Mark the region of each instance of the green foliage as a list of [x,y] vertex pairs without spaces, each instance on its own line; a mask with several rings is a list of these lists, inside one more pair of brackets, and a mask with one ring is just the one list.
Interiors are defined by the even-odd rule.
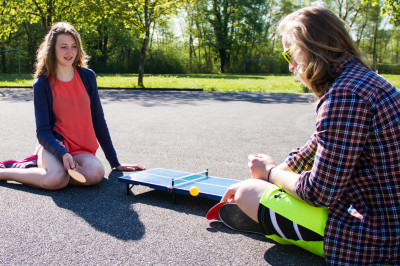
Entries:
[[399,75],[400,73],[400,64],[379,64],[378,66],[378,70],[380,74],[395,74]]
[[186,74],[186,69],[184,63],[184,59],[180,58],[180,55],[176,53],[166,53],[161,50],[157,50],[153,52],[152,51],[151,55],[146,64],[147,73],[156,74]]
[[383,11],[384,13],[389,15],[391,20],[391,23],[395,24],[396,26],[400,26],[400,4],[399,0],[384,0]]
[[235,56],[239,52],[247,54],[251,48],[258,44],[262,44],[262,40],[265,36],[263,33],[267,31],[270,26],[265,20],[265,15],[269,13],[271,6],[267,0],[258,0],[254,1],[246,0],[237,0],[233,1],[223,0],[213,0],[211,5],[204,5],[204,14],[209,17],[209,22],[212,26],[213,32],[213,40],[212,45],[218,53],[220,64],[220,73],[232,71],[231,62],[236,60]]
[[398,0],[364,0],[362,1],[365,5],[366,4],[368,3],[373,5],[374,6],[378,6],[382,8],[382,12],[384,15],[388,15],[390,18],[390,22],[399,27],[400,23],[400,1]]
[[[91,58],[89,65],[98,73],[138,73],[139,65],[143,63],[143,73],[243,73],[243,60],[248,59],[277,59],[277,73],[288,73],[288,66],[281,56],[282,45],[274,27],[281,17],[305,5],[313,4],[313,1],[275,0],[142,0],[121,0],[117,1],[101,0],[2,0],[0,4],[0,50],[21,49],[22,72],[32,73],[37,49],[50,26],[57,21],[67,21],[73,24],[81,34],[85,50]],[[383,16],[387,13],[395,24],[399,17],[399,0],[350,0],[344,1],[324,0],[317,2],[330,8],[350,25],[352,34],[369,61],[381,64],[399,64],[400,38],[398,27],[389,24]],[[18,67],[14,53],[3,54],[0,57],[0,73],[16,73]],[[254,66],[254,72],[268,73],[266,65]],[[144,61],[147,67],[144,72]]]
[[158,23],[162,23],[173,15],[182,4],[184,0],[141,0],[131,1],[117,1],[121,4],[116,8],[118,13],[122,19],[128,25],[132,24],[137,31],[142,35],[143,40],[141,48],[139,65],[138,70],[138,83],[140,86],[144,86],[143,82],[144,68],[146,59],[146,55],[150,38],[152,28],[156,26]]

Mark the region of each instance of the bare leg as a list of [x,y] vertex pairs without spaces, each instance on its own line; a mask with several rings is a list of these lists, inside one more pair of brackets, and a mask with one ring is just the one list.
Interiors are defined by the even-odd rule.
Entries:
[[61,162],[52,154],[46,150],[42,146],[38,150],[38,168],[17,169],[19,168],[0,169],[0,180],[9,180],[19,182],[33,187],[37,187],[49,190],[55,190],[60,189],[68,185],[69,177],[63,167]]
[[238,205],[239,208],[255,221],[258,222],[258,211],[260,200],[264,193],[266,189],[274,185],[268,182],[258,179],[247,179],[240,183],[237,191],[234,198],[234,202]]
[[74,156],[73,157],[75,161],[79,166],[78,167],[78,172],[79,172],[85,176],[86,180],[86,182],[82,184],[72,179],[70,179],[70,184],[75,185],[93,185],[99,183],[103,179],[105,172],[104,168],[98,158],[90,154],[86,153],[82,153]]

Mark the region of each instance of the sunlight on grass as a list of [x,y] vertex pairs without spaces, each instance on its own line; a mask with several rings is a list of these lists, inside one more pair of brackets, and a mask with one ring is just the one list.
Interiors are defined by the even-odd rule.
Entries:
[[[255,76],[233,75],[150,75],[144,77],[145,88],[187,88],[202,89],[206,91],[237,91],[260,92],[303,92],[303,90],[298,83],[295,82],[293,76]],[[117,87],[121,88],[128,87],[137,87],[137,75],[98,75],[98,85],[101,87]]]
[[[145,88],[150,88],[171,89],[175,88],[182,89],[202,89],[206,91],[232,91],[272,93],[303,93],[304,91],[300,83],[296,82],[294,77],[290,75],[272,76],[274,75],[244,75],[222,74],[189,74],[185,75],[145,75],[144,80]],[[138,88],[136,74],[98,74],[97,77],[98,86],[110,88]],[[32,86],[32,75],[25,74],[21,75],[13,74],[0,75],[0,87],[9,86]],[[400,89],[400,75],[382,75],[387,79],[396,87]]]

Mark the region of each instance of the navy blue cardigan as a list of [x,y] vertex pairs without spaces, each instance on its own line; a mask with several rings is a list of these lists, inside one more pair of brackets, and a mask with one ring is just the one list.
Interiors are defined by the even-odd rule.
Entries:
[[[59,133],[54,130],[55,122],[55,115],[53,111],[53,97],[49,81],[44,77],[39,77],[33,85],[35,117],[36,121],[36,132],[39,143],[47,150],[53,154],[62,161],[62,156],[68,151],[63,147],[56,140],[63,141],[63,137]],[[120,165],[114,148],[111,139],[107,125],[105,120],[103,111],[98,92],[96,77],[95,73],[91,69],[77,67],[77,70],[90,99],[91,114],[96,137],[104,153],[112,168],[116,167]]]

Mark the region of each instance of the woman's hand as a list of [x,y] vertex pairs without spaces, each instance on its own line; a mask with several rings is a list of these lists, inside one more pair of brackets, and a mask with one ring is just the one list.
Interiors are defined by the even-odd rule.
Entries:
[[240,183],[236,183],[238,184],[234,184],[229,187],[228,188],[221,200],[221,202],[229,202],[234,203],[234,198],[237,191]]
[[75,168],[77,165],[74,160],[71,154],[67,152],[67,153],[64,154],[62,158],[63,165],[65,170],[68,171],[70,169],[75,169]]
[[120,171],[133,171],[142,170],[146,170],[146,168],[142,166],[136,164],[134,165],[132,165],[122,164],[118,166],[114,169]]
[[270,156],[263,154],[260,154],[256,155],[251,155],[247,158],[249,159],[248,165],[250,169],[252,177],[252,178],[259,179],[267,180],[268,178],[268,172],[269,172],[271,168],[276,166],[276,164]]

